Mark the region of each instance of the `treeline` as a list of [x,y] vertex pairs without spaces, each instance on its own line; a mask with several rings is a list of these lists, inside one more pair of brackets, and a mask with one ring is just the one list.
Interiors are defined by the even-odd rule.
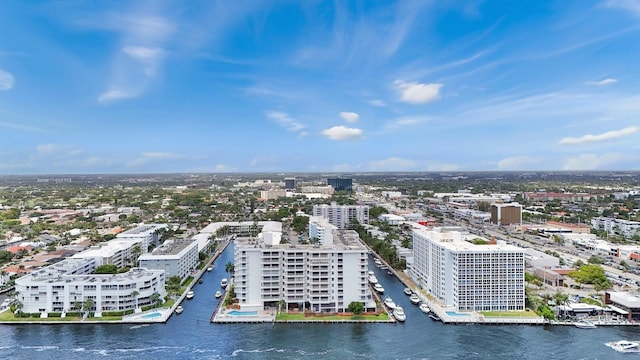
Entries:
[[400,259],[397,253],[395,246],[388,240],[382,240],[371,236],[363,226],[359,224],[353,224],[353,229],[358,232],[361,239],[375,252],[380,256],[391,266],[395,269],[404,270],[406,267],[406,262],[404,259]]

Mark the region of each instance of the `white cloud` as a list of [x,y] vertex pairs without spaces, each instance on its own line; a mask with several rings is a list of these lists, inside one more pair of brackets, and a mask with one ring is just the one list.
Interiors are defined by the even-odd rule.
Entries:
[[265,113],[268,119],[274,120],[277,124],[286,129],[294,132],[302,130],[305,126],[293,119],[286,113],[278,111],[269,111]]
[[460,166],[456,164],[446,163],[435,163],[427,166],[427,171],[441,171],[445,172],[452,171],[458,171],[460,168]]
[[497,166],[498,170],[530,170],[532,165],[540,164],[544,160],[540,157],[522,156],[516,156],[503,159],[497,162]]
[[380,107],[385,107],[386,105],[386,104],[383,100],[377,99],[372,100],[368,101],[368,105],[369,104],[373,106]]
[[342,119],[350,123],[353,123],[358,121],[359,120],[359,116],[357,113],[353,112],[340,112],[340,114],[339,114]]
[[160,48],[154,47],[155,48],[140,46],[128,46],[123,48],[123,52],[124,52],[133,59],[141,63],[144,67],[144,72],[146,76],[151,77],[155,75],[161,59],[164,54],[164,50]]
[[588,134],[581,137],[568,137],[562,138],[559,142],[559,144],[564,145],[571,145],[587,143],[604,141],[618,138],[630,135],[639,131],[640,127],[636,126],[631,126],[619,130],[615,130],[606,132],[601,134],[595,135]]
[[413,160],[399,158],[397,157],[391,157],[381,160],[373,161],[369,162],[369,168],[373,171],[399,171],[413,169],[415,168],[416,164]]
[[632,12],[635,16],[640,16],[640,1],[636,0],[610,0],[605,3],[605,6],[612,8],[616,8]]
[[[588,153],[584,154],[581,154],[577,156],[565,159],[563,166],[563,170],[611,170],[618,169],[621,163],[634,160],[633,156],[627,154],[613,153],[599,154]],[[624,169],[628,169],[627,165],[624,165]],[[636,160],[638,160],[636,156]]]
[[402,80],[396,80],[393,84],[400,93],[400,100],[407,103],[414,104],[421,104],[431,102],[440,99],[440,90],[443,84],[429,83],[406,82]]
[[214,172],[231,172],[235,170],[236,169],[228,165],[222,164],[217,164],[214,169]]
[[298,138],[302,138],[308,136],[309,134],[309,132],[305,131],[303,131],[298,134]]
[[0,91],[4,90],[8,90],[12,89],[15,83],[14,76],[10,73],[0,69]]
[[136,91],[132,92],[126,91],[119,89],[111,89],[99,95],[97,99],[100,104],[106,104],[115,101],[133,98],[137,97],[140,93]]
[[354,140],[363,138],[363,130],[358,128],[348,128],[344,126],[334,126],[324,130],[321,133],[327,137],[332,140]]
[[618,80],[616,79],[611,78],[607,78],[599,81],[588,81],[585,83],[586,85],[601,86],[611,85],[612,84],[617,83]]
[[74,156],[82,153],[82,151],[67,145],[53,144],[41,144],[36,146],[36,151],[38,155],[43,157],[66,156]]
[[432,118],[423,116],[409,116],[405,117],[401,117],[393,120],[386,123],[383,128],[383,132],[388,131],[394,130],[399,128],[403,128],[416,125],[432,120]]

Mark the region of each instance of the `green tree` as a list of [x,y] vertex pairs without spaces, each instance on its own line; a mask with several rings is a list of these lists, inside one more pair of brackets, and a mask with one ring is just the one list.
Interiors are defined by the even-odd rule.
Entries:
[[348,311],[353,313],[355,315],[361,315],[364,310],[364,304],[361,302],[352,301],[348,306]]
[[374,206],[369,209],[369,218],[372,219],[377,219],[380,215],[388,213],[388,211],[386,208],[379,206]]
[[596,255],[593,255],[588,259],[588,263],[591,264],[601,264],[605,262],[601,259],[601,258]]
[[95,270],[95,274],[116,274],[118,271],[117,265],[111,264],[104,264],[104,265],[97,266]]
[[233,276],[235,268],[235,266],[233,262],[229,261],[226,265],[225,267],[225,271],[231,275],[229,276]]
[[82,307],[84,312],[86,313],[90,313],[93,309],[95,304],[94,300],[91,298],[86,298],[84,302]]
[[156,307],[162,302],[161,296],[159,293],[155,292],[150,296],[150,300],[152,304]]
[[135,304],[134,309],[137,309],[138,307],[138,296],[141,294],[136,290],[135,290],[130,293],[130,296],[134,298]]

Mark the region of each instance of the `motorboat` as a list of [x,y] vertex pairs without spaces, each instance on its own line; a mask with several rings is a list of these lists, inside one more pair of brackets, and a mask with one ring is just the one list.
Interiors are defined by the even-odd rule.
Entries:
[[429,312],[429,316],[432,320],[437,321],[442,321],[442,320],[435,312],[431,311]]
[[415,293],[411,295],[410,300],[412,304],[417,305],[419,304],[421,300],[419,296]]
[[386,273],[389,275],[393,275],[393,272],[389,270],[388,269]]
[[222,296],[222,292],[220,291],[216,291],[215,296],[216,298],[220,298]]
[[194,292],[191,290],[189,290],[186,294],[186,298],[190,300],[191,298],[192,300],[194,296]]
[[583,319],[573,323],[575,327],[585,329],[592,329],[597,327],[595,324],[589,321]]
[[373,287],[376,292],[380,293],[384,293],[385,289],[383,288],[381,284],[378,283],[373,286],[375,287]]
[[382,264],[381,260],[380,260],[376,258],[374,261],[374,262],[377,266],[381,266]]
[[610,347],[615,350],[621,352],[636,352],[640,351],[640,344],[639,342],[624,340],[618,340],[620,341],[605,343],[606,346]]
[[368,271],[368,276],[375,276],[375,275],[374,271]]
[[220,285],[222,286],[220,287],[226,288],[226,287],[228,284],[228,280],[227,278],[223,278],[221,281]]
[[208,267],[207,270],[209,272],[213,270],[213,267]]
[[387,266],[383,265],[379,267],[381,268],[379,269],[384,270],[388,270],[389,268]]
[[369,283],[373,284],[377,284],[378,282],[377,278],[374,276],[369,276],[368,279]]
[[393,298],[388,297],[386,299],[385,297],[384,303],[390,310],[394,310],[395,309],[397,305],[395,303],[392,299]]
[[203,280],[201,277],[198,281],[198,284],[203,284]]
[[419,308],[423,313],[428,314],[429,314],[431,310],[430,309],[426,303],[421,303],[423,304],[420,304]]
[[404,322],[406,319],[406,314],[405,314],[403,309],[401,306],[397,306],[393,311],[393,315],[396,319],[397,321]]
[[404,294],[408,296],[410,296],[414,293],[413,292],[410,288],[406,287],[404,289]]
[[184,308],[180,305],[178,305],[175,310],[175,311],[177,314],[181,314],[184,310]]

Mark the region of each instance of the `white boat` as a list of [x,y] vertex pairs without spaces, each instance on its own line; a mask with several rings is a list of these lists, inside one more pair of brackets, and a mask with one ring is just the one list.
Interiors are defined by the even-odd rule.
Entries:
[[390,310],[394,310],[396,307],[396,305],[394,301],[389,297],[387,297],[386,299],[385,297],[384,303]]
[[375,284],[373,288],[375,288],[373,289],[379,293],[384,293],[385,290],[384,289],[381,284],[377,283],[378,284]]
[[175,311],[177,314],[181,314],[184,310],[182,306],[180,305],[178,305],[175,310]]
[[375,275],[374,271],[368,271],[368,275],[371,276],[375,276]]
[[410,300],[412,304],[417,305],[419,304],[421,300],[418,295],[414,293],[414,294],[411,295]]
[[186,298],[189,299],[193,299],[194,295],[194,292],[190,290],[190,292],[189,290],[186,294]]
[[226,287],[228,284],[228,280],[227,278],[223,278],[221,281],[220,285],[222,286],[220,287],[226,288]]
[[573,323],[575,327],[585,329],[591,329],[596,328],[596,325],[589,321],[583,319]]
[[406,319],[406,314],[405,314],[403,309],[401,306],[397,306],[393,311],[393,314],[397,321],[404,322]]
[[432,320],[437,321],[442,321],[441,319],[435,312],[431,311],[430,310],[429,316]]
[[220,298],[222,296],[222,292],[220,291],[216,291],[215,296],[216,298]]
[[423,313],[428,314],[430,311],[430,309],[426,303],[421,303],[423,304],[420,304],[419,308]]
[[207,270],[209,272],[213,270],[213,267],[208,267]]
[[621,352],[639,352],[640,350],[640,343],[638,342],[631,341],[625,340],[618,340],[620,341],[604,343],[606,346],[610,347],[615,350]]
[[410,288],[406,287],[405,286],[404,291],[405,295],[411,296],[413,293],[413,292]]
[[377,278],[374,276],[370,276],[369,275],[368,280],[371,284],[377,284],[378,282]]

